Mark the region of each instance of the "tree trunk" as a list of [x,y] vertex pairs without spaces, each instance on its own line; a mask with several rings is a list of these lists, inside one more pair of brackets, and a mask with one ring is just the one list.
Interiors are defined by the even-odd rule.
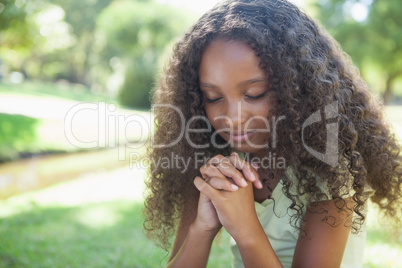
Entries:
[[385,105],[389,104],[389,103],[392,99],[392,95],[391,84],[394,78],[395,77],[389,76],[388,77],[386,81],[385,90],[383,94],[383,100]]
[[388,75],[387,78],[383,95],[383,100],[385,105],[389,104],[393,97],[392,90],[392,85],[393,81],[401,75],[402,75],[402,71],[397,71],[399,72],[395,72]]

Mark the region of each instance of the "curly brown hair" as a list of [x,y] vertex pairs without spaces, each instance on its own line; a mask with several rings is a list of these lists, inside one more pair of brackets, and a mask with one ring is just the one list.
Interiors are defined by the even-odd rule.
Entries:
[[[150,177],[146,184],[150,191],[145,202],[146,220],[144,224],[148,236],[165,249],[169,247],[173,233],[188,204],[197,202],[199,194],[193,184],[194,177],[199,175],[199,167],[204,164],[195,156],[202,154],[206,159],[217,154],[228,155],[231,150],[230,146],[194,148],[194,144],[210,144],[214,132],[187,132],[189,139],[178,139],[178,133],[182,133],[183,124],[188,124],[193,129],[208,129],[208,123],[203,120],[193,120],[194,116],[205,116],[203,98],[199,85],[198,70],[203,52],[210,43],[218,38],[243,42],[253,49],[261,62],[260,66],[267,72],[270,88],[277,103],[272,114],[287,116],[281,123],[276,152],[285,158],[288,166],[292,167],[295,179],[282,173],[283,193],[291,200],[294,224],[302,219],[306,205],[299,197],[307,194],[309,203],[323,199],[323,189],[317,185],[317,176],[323,178],[329,194],[339,209],[356,213],[351,226],[354,231],[358,231],[365,218],[365,205],[368,198],[364,191],[367,184],[376,192],[370,199],[381,207],[388,216],[393,217],[400,207],[402,173],[399,158],[400,146],[383,117],[383,109],[370,93],[368,88],[349,58],[341,49],[337,42],[319,27],[317,23],[292,4],[282,0],[229,0],[220,3],[201,17],[198,21],[175,46],[172,56],[159,80],[154,96],[154,104],[160,104],[154,112],[156,128],[153,139],[154,145],[174,143],[174,146],[150,146],[147,155],[153,160],[178,156],[188,159],[190,168],[186,170],[159,165],[154,160],[150,166]],[[331,103],[337,103],[338,112],[335,122],[338,126],[338,143],[339,163],[336,167],[324,163],[307,152],[303,142],[318,150],[325,147],[326,127],[306,128],[302,134],[302,125],[310,115]],[[343,189],[349,185],[352,189],[354,205],[351,209],[346,204]],[[226,144],[219,135],[215,138],[218,144]],[[298,194],[291,193],[291,187],[296,187]],[[183,114],[183,119],[178,114],[178,110]]]

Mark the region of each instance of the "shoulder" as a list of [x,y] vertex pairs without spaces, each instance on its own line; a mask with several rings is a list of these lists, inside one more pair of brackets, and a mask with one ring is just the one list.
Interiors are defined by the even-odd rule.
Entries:
[[[351,215],[346,213],[340,213],[334,200],[328,200],[326,201],[320,201],[310,205],[304,217],[304,223],[296,246],[293,263],[298,266],[309,267],[340,267],[350,231],[348,223],[351,219]],[[321,209],[310,209],[312,206],[316,206]],[[347,202],[354,202],[348,197]],[[321,210],[324,208],[325,212]]]

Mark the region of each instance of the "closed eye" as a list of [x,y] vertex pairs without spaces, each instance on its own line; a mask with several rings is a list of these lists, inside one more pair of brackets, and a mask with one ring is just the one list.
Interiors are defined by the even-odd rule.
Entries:
[[256,96],[252,96],[246,95],[247,98],[253,100],[259,99],[265,96],[267,92],[267,91],[261,94]]
[[214,99],[210,99],[205,97],[205,101],[209,103],[213,103],[221,99],[221,97],[219,98]]

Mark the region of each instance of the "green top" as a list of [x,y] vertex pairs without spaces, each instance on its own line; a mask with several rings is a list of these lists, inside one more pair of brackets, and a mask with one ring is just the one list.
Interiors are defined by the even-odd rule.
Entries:
[[[291,201],[283,194],[282,189],[283,185],[281,180],[272,192],[272,199],[267,199],[261,203],[255,202],[255,206],[258,218],[277,256],[284,267],[291,267],[294,252],[299,234],[298,230],[291,226],[290,221],[290,216],[292,212],[287,210],[291,203]],[[350,267],[362,267],[363,263],[363,257],[366,235],[364,228],[363,228],[359,235],[350,234],[348,240],[345,250],[342,262],[341,267],[345,268]],[[231,238],[232,264],[233,268],[244,267],[239,250],[233,238]],[[286,173],[290,178],[294,177],[291,168],[287,168]],[[244,154],[237,152],[243,158],[244,158]],[[371,189],[367,189],[367,191],[372,191]]]

